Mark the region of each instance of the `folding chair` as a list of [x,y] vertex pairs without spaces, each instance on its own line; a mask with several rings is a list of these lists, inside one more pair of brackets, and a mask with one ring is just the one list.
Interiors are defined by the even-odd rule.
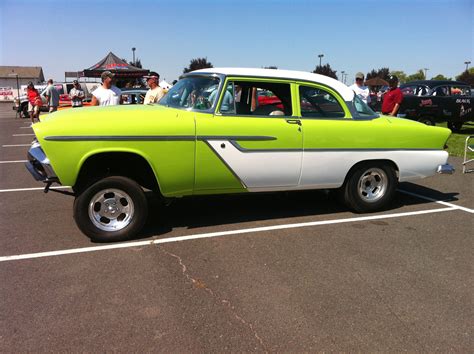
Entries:
[[469,173],[474,172],[474,168],[467,168],[467,164],[470,163],[474,162],[474,158],[468,159],[468,152],[474,152],[474,146],[473,144],[469,144],[470,139],[474,139],[474,135],[473,135],[466,137],[465,144],[464,158],[463,165],[463,173]]

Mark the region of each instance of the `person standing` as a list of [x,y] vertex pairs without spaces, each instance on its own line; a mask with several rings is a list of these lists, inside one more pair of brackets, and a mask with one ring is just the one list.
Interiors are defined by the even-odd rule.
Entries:
[[355,76],[355,83],[349,87],[357,94],[355,95],[360,96],[358,97],[368,105],[371,101],[370,96],[370,92],[368,87],[363,85],[364,81],[364,75],[362,72],[358,72]]
[[397,116],[398,111],[403,100],[403,95],[401,91],[398,87],[398,78],[394,75],[389,75],[388,81],[390,88],[388,92],[383,96],[382,110],[382,114],[387,115],[393,116]]
[[56,112],[59,105],[59,94],[53,84],[53,80],[49,79],[47,83],[48,85],[45,90],[42,94],[46,99],[49,109],[49,113]]
[[155,73],[150,73],[150,75],[144,76],[149,87],[149,89],[146,94],[144,100],[143,104],[151,104],[156,103],[163,97],[165,93],[163,89],[159,86],[159,74]]
[[121,90],[114,85],[114,76],[116,75],[109,71],[104,71],[101,76],[102,85],[92,92],[91,106],[109,106],[122,104]]
[[73,87],[70,92],[69,95],[71,102],[72,107],[75,108],[82,107],[83,103],[83,100],[85,97],[84,91],[82,89],[78,81],[74,79],[73,83]]
[[28,112],[32,122],[33,124],[36,117],[39,122],[39,120],[40,107],[42,106],[42,102],[41,97],[38,91],[34,86],[33,82],[29,82],[27,88],[28,108]]

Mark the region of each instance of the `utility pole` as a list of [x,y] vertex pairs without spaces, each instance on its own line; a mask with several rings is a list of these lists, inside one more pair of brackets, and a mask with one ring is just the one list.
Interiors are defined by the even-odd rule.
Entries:
[[465,61],[464,63],[466,66],[466,71],[468,71],[468,67],[470,63],[471,65],[471,61]]
[[134,47],[132,47],[133,59],[133,63],[134,67],[136,63],[135,60],[135,52],[136,48]]
[[341,71],[341,77],[342,75],[341,82],[343,82],[344,84],[345,78],[344,79],[345,71]]
[[323,56],[324,58],[324,54],[320,54],[318,55],[319,59],[319,66],[321,67],[322,62],[321,61]]
[[424,69],[424,75],[426,81],[427,78],[427,71],[430,69],[428,68],[424,68],[423,71]]

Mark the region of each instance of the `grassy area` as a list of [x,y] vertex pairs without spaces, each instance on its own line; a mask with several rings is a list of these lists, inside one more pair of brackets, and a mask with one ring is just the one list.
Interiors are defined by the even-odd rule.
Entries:
[[[451,156],[457,156],[464,157],[464,151],[465,141],[467,137],[474,134],[474,123],[465,123],[462,128],[462,130],[458,133],[453,133],[450,137],[447,142],[448,147],[448,151]],[[447,127],[447,122],[443,123],[438,123],[437,126]],[[469,153],[470,158],[474,158],[474,153]],[[474,144],[474,138],[470,140],[470,145]]]

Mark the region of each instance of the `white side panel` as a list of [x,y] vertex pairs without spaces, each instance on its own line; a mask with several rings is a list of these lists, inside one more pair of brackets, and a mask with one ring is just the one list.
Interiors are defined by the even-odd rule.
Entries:
[[399,167],[399,181],[405,181],[423,178],[434,175],[438,165],[447,163],[448,153],[440,150],[432,151],[419,151],[413,150],[411,151],[305,151],[303,154],[303,161],[302,174],[300,184],[302,188],[312,186],[315,188],[335,188],[340,187],[343,183],[346,175],[352,166],[361,161],[368,160],[384,159],[393,161]]
[[[239,150],[228,141],[224,140],[210,140],[208,142],[214,150],[227,164],[248,188],[277,187],[295,187],[298,185],[301,171],[302,151],[290,152],[243,152]],[[225,147],[222,147],[223,143]]]

